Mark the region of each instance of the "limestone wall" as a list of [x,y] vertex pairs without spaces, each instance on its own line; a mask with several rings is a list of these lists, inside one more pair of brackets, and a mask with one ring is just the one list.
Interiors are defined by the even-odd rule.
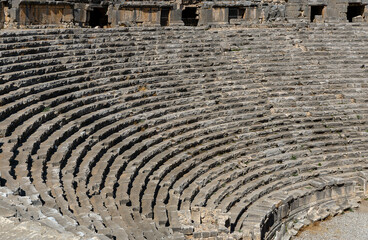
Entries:
[[[209,25],[240,24],[278,22],[327,22],[366,21],[367,0],[301,0],[279,1],[185,1],[180,2],[168,1],[128,1],[120,2],[98,1],[73,2],[57,1],[34,1],[24,0],[11,3],[3,1],[2,5],[11,7],[0,19],[5,27],[25,27],[33,25],[57,25],[81,27],[151,26],[168,25],[161,17],[169,12],[169,25],[197,25],[202,26]],[[90,22],[92,18],[105,18],[105,14],[109,22],[99,21],[97,25]],[[195,8],[191,16],[183,16],[183,11],[188,8]],[[93,15],[96,9],[103,9],[101,15]],[[184,21],[184,17],[198,19],[198,21]],[[358,10],[348,11],[352,7],[358,7]],[[233,16],[237,10],[239,15]]]
[[58,24],[69,23],[73,21],[73,6],[66,4],[43,4],[21,3],[19,9],[19,23],[22,25],[37,25]]
[[228,15],[229,13],[228,8],[222,7],[214,7],[212,10],[212,21],[218,23],[226,23],[228,19]]
[[133,24],[136,25],[140,26],[145,25],[160,25],[160,9],[157,7],[125,7],[121,9],[120,9],[118,13],[118,25],[123,26],[129,26]]
[[313,7],[318,6],[324,6],[324,10],[321,16],[322,17],[318,17],[317,21],[322,22],[346,22],[347,20],[348,9],[349,5],[362,6],[363,10],[364,9],[361,21],[367,21],[366,17],[367,13],[367,2],[363,0],[364,1],[352,1],[330,0],[325,0],[321,1],[313,0],[306,1],[300,0],[290,0],[286,6],[286,18],[293,20],[299,20],[303,19],[309,22]]

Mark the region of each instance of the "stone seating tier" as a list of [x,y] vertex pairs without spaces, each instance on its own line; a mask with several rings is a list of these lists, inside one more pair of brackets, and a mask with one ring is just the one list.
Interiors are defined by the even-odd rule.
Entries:
[[368,139],[366,82],[367,38],[365,24],[311,24],[308,29],[290,25],[261,28],[249,26],[206,28],[178,27],[156,28],[84,29],[49,29],[7,30],[0,33],[0,159],[1,187],[0,207],[9,206],[10,217],[35,220],[47,226],[85,238],[96,237],[102,239],[184,239],[188,238],[249,239],[291,238],[303,226],[355,206],[367,192],[367,143]]

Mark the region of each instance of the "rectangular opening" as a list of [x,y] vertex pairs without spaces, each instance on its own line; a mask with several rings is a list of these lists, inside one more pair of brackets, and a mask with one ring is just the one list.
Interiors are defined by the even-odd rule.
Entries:
[[229,8],[229,23],[231,19],[238,19],[239,12],[238,8]]
[[182,12],[182,21],[183,21],[185,26],[196,26],[198,25],[198,21],[197,8],[195,7],[186,7]]
[[350,4],[348,5],[347,14],[347,18],[349,22],[352,22],[354,17],[361,16],[363,16],[364,12],[364,10],[365,6],[360,4]]
[[162,26],[168,26],[169,24],[169,17],[170,9],[168,8],[161,8],[160,24]]
[[311,10],[310,19],[311,22],[315,22],[314,21],[317,15],[318,16],[322,16],[323,18],[325,6],[323,5],[319,5],[317,6],[311,6]]
[[1,1],[0,4],[0,28],[4,27],[3,26],[4,18],[4,5]]
[[230,22],[231,19],[243,19],[245,14],[245,9],[243,9],[231,7],[230,9],[229,7],[229,14],[228,21]]
[[99,27],[103,28],[103,27],[108,25],[107,7],[99,7],[97,8],[93,8],[93,10],[89,12],[89,20],[88,22],[89,26],[94,27]]
[[239,15],[238,15],[240,19],[244,19],[245,17],[245,10],[247,9],[243,8],[241,9],[239,9]]

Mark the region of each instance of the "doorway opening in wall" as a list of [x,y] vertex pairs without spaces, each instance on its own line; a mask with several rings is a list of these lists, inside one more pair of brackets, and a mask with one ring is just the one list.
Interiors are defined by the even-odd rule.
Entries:
[[168,26],[169,24],[169,18],[170,8],[161,8],[160,24],[162,26]]
[[97,8],[93,8],[93,10],[89,12],[89,26],[94,27],[99,27],[103,28],[103,27],[108,25],[108,17],[106,13],[107,13],[107,7],[101,7]]
[[3,26],[3,17],[4,19],[3,15],[4,9],[4,5],[1,1],[0,3],[0,28],[4,27]]
[[183,21],[185,26],[196,26],[198,25],[198,21],[197,8],[195,7],[186,7],[182,12],[182,21]]
[[349,22],[352,22],[354,17],[361,16],[363,16],[364,12],[364,10],[365,6],[360,4],[349,4],[347,10],[347,18]]
[[314,22],[314,21],[317,15],[318,16],[322,16],[323,18],[325,6],[324,5],[320,5],[318,6],[311,6],[311,10],[310,21],[313,22]]
[[243,19],[245,14],[245,9],[241,9],[232,7],[230,8],[229,9],[229,17],[228,21],[230,22],[231,19]]

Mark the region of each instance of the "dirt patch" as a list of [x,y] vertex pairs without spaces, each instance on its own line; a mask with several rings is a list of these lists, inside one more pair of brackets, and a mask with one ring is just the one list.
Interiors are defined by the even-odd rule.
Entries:
[[357,209],[350,209],[346,211],[342,214],[337,216],[328,218],[323,221],[319,221],[312,224],[302,229],[293,239],[298,240],[344,240],[348,239],[361,240],[367,240],[368,232],[368,201],[364,200]]

